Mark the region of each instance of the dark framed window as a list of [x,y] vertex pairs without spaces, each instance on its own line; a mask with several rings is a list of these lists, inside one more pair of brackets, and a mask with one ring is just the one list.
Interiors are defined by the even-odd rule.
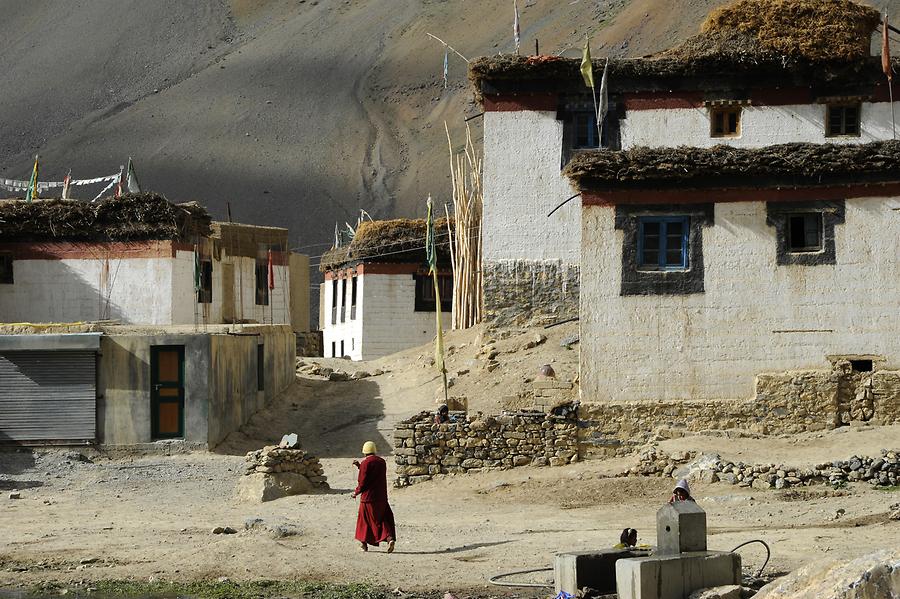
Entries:
[[573,149],[591,149],[600,147],[600,140],[598,135],[596,115],[592,112],[579,112],[572,115],[573,138]]
[[212,293],[212,261],[208,259],[201,259],[199,263],[199,278],[198,303],[212,303],[213,294]]
[[[413,275],[415,282],[415,311],[420,311],[431,312],[436,311],[436,298],[433,275]],[[448,311],[452,310],[452,305],[453,283],[452,275],[444,275],[438,274],[438,294],[440,298],[442,311]]]
[[257,385],[258,391],[265,391],[265,355],[264,344],[259,344],[257,347]]
[[830,137],[843,136],[860,136],[860,119],[861,105],[858,103],[850,104],[833,104],[827,105],[826,112],[826,136]]
[[615,209],[615,228],[623,232],[621,283],[620,295],[624,296],[647,295],[684,295],[704,292],[703,229],[714,224],[714,205],[710,203],[691,204],[617,205]]
[[845,205],[843,200],[830,201],[774,202],[767,203],[767,225],[775,228],[776,252],[776,261],[778,265],[823,265],[836,264],[835,226],[844,223],[845,213]]
[[255,269],[255,305],[269,305],[268,273],[268,264],[266,259],[257,259]]
[[[337,324],[338,295],[338,279],[334,278],[332,281],[332,291],[331,298],[332,296],[331,309],[332,313],[331,316],[331,324]],[[334,352],[331,353],[334,355]]]
[[13,284],[14,282],[13,255],[8,252],[0,252],[0,284]]
[[340,279],[341,298],[340,317],[341,322],[345,322],[347,317],[347,313],[349,308],[347,301],[347,291],[348,283],[347,279]]
[[824,224],[823,215],[821,211],[803,213],[787,214],[787,229],[786,227],[788,249],[792,252],[819,252],[823,250],[823,235]]
[[742,111],[741,107],[729,107],[725,108],[710,108],[710,133],[711,137],[736,137],[740,135],[741,131],[741,121]]
[[357,294],[357,278],[358,277],[354,276],[349,279],[350,283],[351,290],[350,319],[353,320],[356,318]]
[[689,265],[689,255],[688,251],[689,241],[689,216],[640,216],[638,220],[637,252],[638,266],[640,270],[686,270]]

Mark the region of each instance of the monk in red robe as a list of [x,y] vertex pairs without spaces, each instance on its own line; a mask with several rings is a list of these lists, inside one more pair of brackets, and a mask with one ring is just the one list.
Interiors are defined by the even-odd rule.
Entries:
[[395,544],[395,526],[393,513],[388,503],[387,492],[386,461],[376,455],[377,448],[373,442],[367,441],[363,446],[362,453],[367,457],[361,462],[354,460],[353,464],[359,468],[358,485],[352,495],[353,499],[359,496],[360,502],[355,537],[360,543],[363,551],[368,551],[368,544],[377,546],[382,542],[388,542],[387,553],[393,552]]

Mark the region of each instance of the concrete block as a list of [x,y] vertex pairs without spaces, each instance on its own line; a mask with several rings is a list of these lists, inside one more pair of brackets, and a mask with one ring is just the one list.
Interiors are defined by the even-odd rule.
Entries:
[[659,555],[641,558],[626,558],[618,560],[615,565],[616,573],[616,585],[619,599],[684,599],[696,590],[719,586],[741,584],[741,562],[739,554],[720,552],[706,551],[704,552],[688,552],[677,555]]
[[693,501],[679,501],[662,506],[657,513],[657,533],[658,553],[662,555],[679,554],[677,553],[703,551],[707,550],[706,533],[706,513]]
[[620,559],[648,555],[647,551],[627,549],[609,549],[590,551],[560,553],[556,555],[554,567],[555,581],[555,591],[557,595],[562,591],[574,595],[581,589],[589,587],[603,594],[612,594],[616,592],[616,573],[615,564]]

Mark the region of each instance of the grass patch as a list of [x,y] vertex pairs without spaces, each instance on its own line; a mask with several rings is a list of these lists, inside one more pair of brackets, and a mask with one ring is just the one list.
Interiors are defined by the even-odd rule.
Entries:
[[894,485],[892,486],[878,486],[874,487],[875,490],[887,492],[900,492],[900,485]]
[[[268,599],[272,598],[321,599],[387,599],[393,595],[384,589],[367,583],[335,584],[292,581],[273,581],[267,580],[238,582],[224,581],[169,582],[165,581],[149,582],[126,580],[103,580],[90,584],[92,597],[157,599],[183,597],[198,599]],[[43,597],[68,587],[56,584],[43,584],[31,589],[29,595],[37,597]],[[74,597],[85,596],[86,589],[72,588]]]

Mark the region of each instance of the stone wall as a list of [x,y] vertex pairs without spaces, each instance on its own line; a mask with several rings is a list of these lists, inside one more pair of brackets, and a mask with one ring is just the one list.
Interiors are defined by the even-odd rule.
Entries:
[[834,487],[840,487],[849,482],[867,482],[874,486],[895,486],[900,480],[900,451],[883,450],[878,457],[853,456],[845,460],[817,464],[811,467],[801,467],[771,464],[750,464],[724,460],[715,454],[698,454],[694,452],[683,452],[665,453],[653,447],[641,452],[638,464],[622,472],[617,476],[652,476],[682,478],[710,483],[719,481],[734,485],[759,489],[778,489],[819,484],[829,484]]
[[503,260],[499,261],[485,261],[482,266],[485,321],[498,326],[507,326],[529,324],[547,324],[579,316],[579,265],[555,260]]
[[395,426],[394,437],[394,454],[397,467],[396,486],[404,486],[431,479],[434,475],[463,473],[528,465],[558,466],[579,460],[577,425],[575,419],[556,417],[539,413],[527,413],[489,417],[467,417],[463,414],[452,414],[457,420],[446,424],[433,424],[433,413],[424,412]]
[[651,440],[680,436],[687,432],[738,429],[762,435],[773,434],[794,434],[803,432],[831,429],[854,422],[870,422],[880,424],[900,423],[900,371],[852,372],[840,361],[832,371],[814,371],[762,374],[757,377],[755,398],[744,401],[714,400],[626,401],[582,403],[578,409],[580,444],[583,458],[622,455]]
[[251,501],[269,501],[291,495],[310,493],[318,489],[329,489],[327,479],[318,458],[297,447],[267,446],[261,449],[249,452],[245,456],[246,466],[245,471],[239,481],[237,493],[240,498]]
[[323,335],[322,331],[310,331],[308,332],[296,332],[296,355],[299,357],[323,357]]

